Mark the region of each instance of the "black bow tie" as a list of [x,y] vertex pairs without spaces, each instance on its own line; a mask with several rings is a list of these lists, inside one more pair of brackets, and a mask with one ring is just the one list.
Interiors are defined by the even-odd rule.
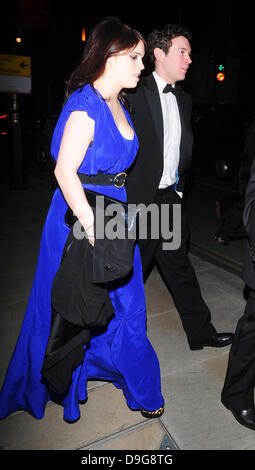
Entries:
[[164,93],[172,92],[175,96],[176,95],[180,93],[180,88],[176,87],[174,87],[170,84],[167,84],[163,90],[163,94]]

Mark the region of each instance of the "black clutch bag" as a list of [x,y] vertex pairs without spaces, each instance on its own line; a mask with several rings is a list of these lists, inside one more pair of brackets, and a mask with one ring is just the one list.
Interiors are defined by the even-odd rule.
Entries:
[[[138,226],[137,222],[140,211],[138,207],[134,207],[116,199],[103,195],[94,191],[83,188],[89,204],[94,210],[98,214],[105,217],[104,226],[110,219],[115,218],[115,222],[121,224],[125,231],[125,236],[131,239],[136,239],[136,233]],[[68,227],[72,228],[74,224],[78,219],[73,213],[70,207],[66,210],[65,218],[65,222]],[[120,232],[123,233],[123,230]]]

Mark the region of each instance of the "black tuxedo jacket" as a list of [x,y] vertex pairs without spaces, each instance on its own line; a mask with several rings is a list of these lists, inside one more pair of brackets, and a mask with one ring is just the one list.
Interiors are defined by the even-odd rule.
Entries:
[[246,284],[250,287],[255,290],[255,158],[251,167],[250,178],[247,187],[245,197],[245,205],[244,209],[243,218],[244,226],[246,230],[248,238],[248,242],[246,248],[244,259],[243,270],[243,278]]
[[[163,119],[159,94],[156,82],[152,74],[149,74],[146,78],[142,79],[137,88],[128,93],[128,99],[133,108],[131,115],[132,121],[139,140],[140,145],[137,157],[129,171],[126,186],[128,203],[141,203],[149,204],[154,200],[163,171]],[[177,191],[183,192],[184,186],[185,176],[191,165],[193,139],[190,121],[191,117],[192,104],[190,96],[186,92],[182,91],[176,97],[180,115],[181,127],[180,159],[178,168],[179,180]]]

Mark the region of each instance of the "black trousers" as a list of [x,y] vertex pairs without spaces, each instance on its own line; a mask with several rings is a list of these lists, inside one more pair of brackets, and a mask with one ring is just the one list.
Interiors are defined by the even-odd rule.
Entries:
[[[159,213],[162,214],[160,210],[163,204],[168,204],[170,228],[172,232],[173,210],[173,205],[177,204],[181,205],[181,242],[178,249],[163,249],[166,241],[160,233],[159,239],[151,239],[151,230],[148,230],[148,238],[139,241],[144,277],[144,281],[147,278],[154,260],[156,261],[158,268],[168,289],[172,295],[174,302],[180,316],[190,347],[205,341],[216,331],[211,322],[211,315],[209,310],[202,297],[196,275],[188,256],[188,249],[190,230],[187,216],[182,199],[172,187],[162,190],[158,190],[154,203],[159,207]],[[152,224],[151,218],[148,218],[148,227]]]
[[243,316],[238,321],[232,345],[230,351],[226,376],[224,386],[222,392],[222,399],[226,405],[231,407],[239,411],[243,409],[247,409],[254,405],[255,368],[255,290],[250,290],[248,299]]

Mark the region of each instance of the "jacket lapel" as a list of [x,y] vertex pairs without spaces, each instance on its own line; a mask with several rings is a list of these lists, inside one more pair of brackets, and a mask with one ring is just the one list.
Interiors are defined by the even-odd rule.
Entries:
[[146,78],[145,83],[144,90],[145,94],[151,113],[155,128],[158,139],[160,146],[161,151],[163,154],[163,119],[161,107],[160,98],[158,90],[156,83],[152,74]]
[[184,120],[183,105],[182,99],[182,95],[180,92],[176,97],[178,107],[179,111],[181,125],[181,129],[183,129]]

